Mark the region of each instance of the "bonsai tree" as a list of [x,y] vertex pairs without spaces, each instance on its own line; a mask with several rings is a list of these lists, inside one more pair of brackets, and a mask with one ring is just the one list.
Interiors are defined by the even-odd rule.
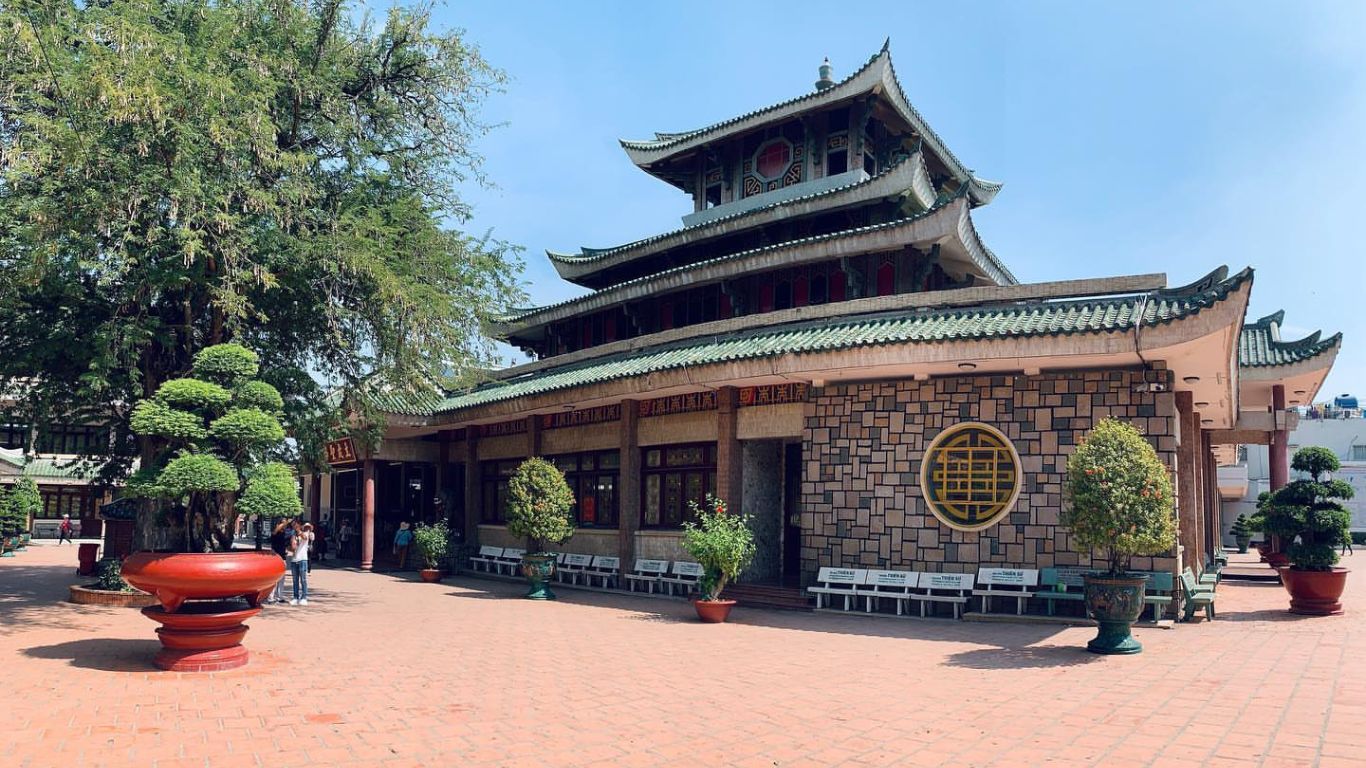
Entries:
[[8,501],[15,519],[15,535],[29,532],[32,522],[43,511],[43,500],[37,484],[31,477],[22,477],[13,487],[8,495]]
[[1108,417],[1098,423],[1068,460],[1065,487],[1067,502],[1062,514],[1062,523],[1069,527],[1078,543],[1102,555],[1108,567],[1108,574],[1118,576],[1128,571],[1132,556],[1157,554],[1171,549],[1177,543],[1171,481],[1167,470],[1152,447],[1132,425]]
[[450,531],[444,521],[439,521],[433,525],[427,525],[419,524],[414,533],[414,540],[419,553],[427,570],[434,570],[439,569],[447,556],[449,545]]
[[10,538],[16,534],[17,522],[17,514],[13,500],[13,491],[0,486],[0,539],[3,539],[5,544],[9,543]]
[[277,389],[255,378],[259,367],[257,354],[237,344],[221,344],[205,348],[195,356],[189,377],[163,382],[153,396],[136,404],[129,423],[136,434],[157,439],[154,460],[139,470],[129,482],[129,494],[161,500],[168,515],[179,515],[184,528],[184,551],[195,552],[231,549],[238,514],[256,514],[262,519],[298,515],[303,507],[292,468],[279,460],[285,457],[285,431],[280,422],[283,401]]
[[1237,543],[1239,553],[1246,553],[1249,547],[1252,531],[1252,525],[1245,514],[1239,514],[1230,528],[1229,534],[1234,537]]
[[509,481],[507,520],[507,529],[510,535],[526,539],[526,553],[543,554],[547,543],[560,543],[571,537],[575,529],[574,521],[570,512],[575,500],[562,472],[551,463],[540,457],[530,457],[519,466]]
[[699,583],[702,601],[719,601],[728,582],[734,579],[753,559],[756,549],[753,533],[749,526],[747,517],[728,514],[726,502],[708,493],[704,505],[700,506],[694,501],[688,502],[697,522],[688,521],[684,523],[683,546],[703,568],[704,574]]
[[1341,467],[1334,451],[1321,447],[1306,447],[1297,451],[1292,460],[1291,469],[1307,474],[1309,478],[1295,480],[1271,494],[1264,507],[1264,529],[1289,543],[1287,552],[1292,569],[1308,571],[1330,571],[1339,560],[1337,548],[1350,540],[1350,514],[1341,502],[1353,498],[1353,489],[1347,482],[1326,478]]

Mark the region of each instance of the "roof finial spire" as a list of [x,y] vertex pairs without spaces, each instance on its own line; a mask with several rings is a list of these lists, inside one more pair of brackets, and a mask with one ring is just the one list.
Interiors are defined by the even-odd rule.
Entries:
[[819,78],[815,84],[815,88],[819,91],[823,91],[834,86],[834,82],[831,77],[832,67],[827,56],[819,68]]

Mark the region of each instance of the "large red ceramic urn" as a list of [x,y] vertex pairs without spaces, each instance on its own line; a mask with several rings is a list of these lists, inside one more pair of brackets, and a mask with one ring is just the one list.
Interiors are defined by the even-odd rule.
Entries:
[[1344,567],[1336,566],[1330,571],[1297,570],[1291,567],[1278,568],[1283,584],[1291,596],[1290,611],[1297,614],[1322,616],[1342,614],[1343,610],[1340,598],[1345,589],[1347,576],[1350,570]]
[[163,625],[156,630],[163,647],[154,659],[156,666],[173,671],[219,671],[244,666],[249,656],[241,642],[248,628],[243,622],[260,612],[259,604],[269,595],[284,572],[284,562],[271,552],[231,552],[198,554],[176,553],[137,553],[127,557],[122,566],[122,577],[131,585],[155,596],[160,604],[143,609],[143,614]]

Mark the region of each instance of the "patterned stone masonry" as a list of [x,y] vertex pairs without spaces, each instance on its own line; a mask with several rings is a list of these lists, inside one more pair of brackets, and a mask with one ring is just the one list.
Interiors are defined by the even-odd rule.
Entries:
[[[810,583],[821,566],[849,566],[972,573],[980,566],[1044,567],[1090,565],[1090,554],[1076,549],[1066,528],[1059,522],[1067,457],[1097,420],[1109,415],[1131,422],[1150,440],[1163,462],[1174,471],[1177,449],[1175,407],[1168,370],[1123,369],[1005,376],[972,376],[833,385],[812,391],[803,433],[802,538],[803,583]],[[918,484],[922,452],[942,429],[963,421],[980,421],[996,427],[1012,441],[1022,461],[1022,490],[1014,508],[997,524],[981,532],[961,532],[943,525],[927,508]],[[1134,560],[1135,569],[1173,570],[1176,554]],[[1165,385],[1162,392],[1151,392],[1154,383]]]

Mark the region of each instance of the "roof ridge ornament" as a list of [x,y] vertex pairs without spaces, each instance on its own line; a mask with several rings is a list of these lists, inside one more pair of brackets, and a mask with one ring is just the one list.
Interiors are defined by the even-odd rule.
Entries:
[[825,57],[822,63],[818,69],[819,78],[815,83],[815,87],[817,91],[824,91],[834,86],[835,82],[832,78],[832,67],[828,57]]

